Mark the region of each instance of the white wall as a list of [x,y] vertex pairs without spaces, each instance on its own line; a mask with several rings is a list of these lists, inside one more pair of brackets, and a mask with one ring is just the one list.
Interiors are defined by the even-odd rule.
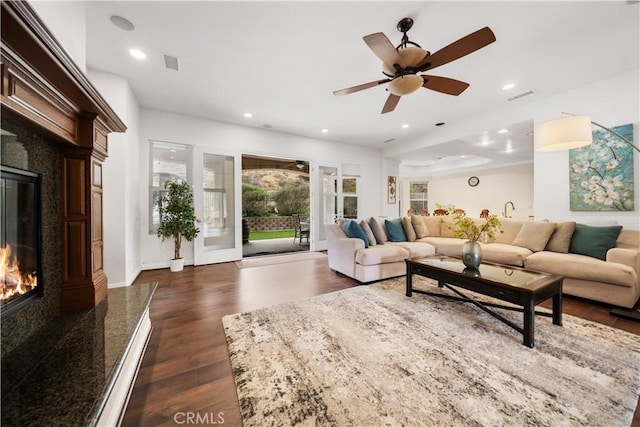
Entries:
[[140,177],[138,128],[140,107],[127,81],[122,77],[90,69],[87,74],[92,83],[127,126],[126,133],[111,133],[108,138],[108,148],[109,156],[103,165],[103,180],[104,184],[103,195],[104,270],[110,287],[130,285],[136,278],[140,270],[140,208],[139,185]]
[[[489,209],[491,214],[502,216],[506,202],[511,200],[517,209],[513,210],[509,206],[507,214],[514,218],[525,219],[534,214],[533,204],[534,196],[534,168],[532,162],[508,167],[488,169],[470,173],[468,172],[430,177],[420,178],[403,179],[402,192],[402,198],[407,201],[405,206],[409,206],[409,181],[429,181],[428,189],[429,211],[436,209],[436,203],[447,205],[452,204],[459,208],[464,209],[468,217],[479,217],[481,209]],[[468,180],[470,176],[478,176],[480,183],[475,187],[468,186]]]
[[86,10],[84,2],[74,1],[30,1],[29,3],[46,24],[48,28],[82,71],[86,73],[86,21],[85,14]]
[[[141,208],[141,261],[143,269],[167,267],[172,254],[172,242],[167,241],[163,242],[154,234],[149,234],[148,213],[149,141],[164,141],[205,147],[215,153],[238,156],[244,153],[305,160],[310,162],[312,181],[319,166],[330,166],[339,167],[341,163],[360,164],[362,168],[359,211],[363,217],[381,215],[380,184],[382,177],[380,165],[380,154],[378,150],[328,141],[302,137],[254,128],[246,127],[147,109],[142,109],[140,117],[140,177],[138,186],[139,200]],[[193,244],[183,241],[183,255],[186,264],[193,263]],[[239,194],[235,202],[241,205],[241,198]],[[318,188],[313,182],[310,188]],[[313,193],[311,199],[315,199]]]

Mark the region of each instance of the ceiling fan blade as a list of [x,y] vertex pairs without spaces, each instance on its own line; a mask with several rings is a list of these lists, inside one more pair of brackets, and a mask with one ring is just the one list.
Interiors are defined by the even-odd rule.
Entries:
[[384,114],[393,111],[396,107],[401,97],[393,94],[390,94],[386,101],[382,110],[381,114]]
[[460,39],[448,45],[434,53],[425,57],[420,64],[416,67],[419,71],[423,71],[437,67],[458,59],[486,46],[496,41],[495,35],[489,27],[485,27]]
[[469,87],[468,83],[453,79],[445,77],[436,76],[430,75],[420,75],[424,80],[423,87],[429,89],[447,94],[456,96],[461,94],[465,90]]
[[339,96],[348,94],[356,92],[373,87],[386,83],[391,81],[391,79],[383,79],[381,80],[375,81],[355,86],[339,90],[333,92],[334,95]]
[[396,49],[384,33],[379,32],[362,37],[365,42],[377,57],[382,60],[382,62],[390,68],[396,70],[395,64],[398,64],[401,68],[405,68],[404,62]]

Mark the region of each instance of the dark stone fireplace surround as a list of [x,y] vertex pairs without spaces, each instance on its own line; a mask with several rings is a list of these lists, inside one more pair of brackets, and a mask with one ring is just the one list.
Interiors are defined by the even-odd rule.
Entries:
[[41,198],[42,278],[45,285],[43,298],[37,298],[20,310],[2,318],[1,337],[1,349],[2,357],[14,350],[22,341],[61,313],[61,287],[63,278],[62,239],[62,225],[60,220],[62,213],[61,185],[62,181],[62,154],[58,144],[2,116],[2,129],[17,136],[2,135],[0,164],[41,174]]

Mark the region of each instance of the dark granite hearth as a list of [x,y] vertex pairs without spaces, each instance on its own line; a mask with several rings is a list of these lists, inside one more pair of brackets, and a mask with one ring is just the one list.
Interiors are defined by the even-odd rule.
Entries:
[[6,426],[42,426],[46,425],[91,426],[96,424],[126,357],[132,338],[139,328],[143,315],[148,307],[157,284],[150,283],[110,289],[107,298],[94,308],[87,311],[57,318],[2,358],[2,414],[1,425]]

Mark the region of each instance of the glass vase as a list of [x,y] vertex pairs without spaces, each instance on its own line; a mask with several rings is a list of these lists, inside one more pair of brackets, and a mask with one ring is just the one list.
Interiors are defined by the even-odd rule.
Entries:
[[482,253],[480,244],[474,240],[469,240],[464,243],[462,247],[462,259],[463,263],[466,267],[474,270],[478,268],[482,261]]

